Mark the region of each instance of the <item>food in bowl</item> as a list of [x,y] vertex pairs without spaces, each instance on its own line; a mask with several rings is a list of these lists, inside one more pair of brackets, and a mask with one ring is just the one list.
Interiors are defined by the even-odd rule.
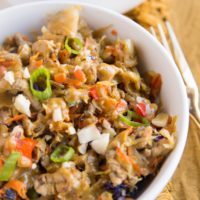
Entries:
[[32,41],[26,36],[19,33],[8,37],[2,45],[0,53],[0,93],[1,99],[0,118],[1,142],[0,173],[1,189],[0,194],[2,198],[37,199],[41,198],[48,199],[89,199],[109,200],[134,199],[139,184],[149,175],[155,175],[163,161],[174,147],[176,139],[176,117],[169,115],[163,111],[159,98],[159,94],[162,83],[161,75],[151,71],[141,76],[137,62],[137,58],[134,46],[130,39],[120,39],[115,29],[111,31],[116,38],[112,41],[103,34],[106,29],[92,30],[83,19],[79,17],[79,7],[74,7],[61,11],[49,17],[47,25],[42,27],[41,33]]

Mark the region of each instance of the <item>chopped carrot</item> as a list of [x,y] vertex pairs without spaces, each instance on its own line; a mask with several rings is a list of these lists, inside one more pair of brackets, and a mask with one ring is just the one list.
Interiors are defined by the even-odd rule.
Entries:
[[130,157],[130,161],[137,175],[140,176],[141,174],[140,166],[131,158]]
[[4,163],[4,162],[1,158],[0,160],[0,169],[1,169]]
[[36,141],[30,138],[25,138],[23,139],[17,140],[16,146],[16,150],[22,153],[23,155],[24,156],[31,160],[32,160],[32,152],[36,144]]
[[117,156],[123,161],[130,163],[129,157],[124,153],[123,152],[121,149],[122,148],[117,147],[116,150]]
[[4,187],[8,189],[12,189],[15,190],[22,199],[27,199],[26,194],[27,190],[26,185],[22,182],[18,180],[11,180],[7,183],[6,183]]
[[4,189],[0,189],[0,196],[3,196],[5,194],[5,190]]
[[8,67],[12,66],[17,62],[15,60],[3,58],[1,56],[0,61],[0,66]]
[[82,85],[83,83],[80,81],[79,80],[66,78],[66,84],[70,85],[71,86],[78,87]]
[[92,87],[92,89],[91,87],[89,92],[92,97],[96,100],[100,99],[99,98],[98,91],[97,93],[96,87]]
[[6,120],[6,124],[9,125],[13,122],[15,121],[19,121],[23,120],[26,116],[25,114],[20,114],[16,115],[13,117]]
[[66,83],[67,77],[66,79],[66,74],[64,73],[58,73],[54,75],[54,79],[57,83],[61,83],[62,85],[62,83]]
[[43,60],[35,60],[34,64],[36,68],[37,67],[38,68],[39,67],[43,64]]
[[78,69],[74,71],[74,77],[78,80],[82,82],[85,82],[86,81],[86,77],[83,71],[79,69]]
[[118,33],[114,28],[111,32],[111,33],[113,36],[117,36],[118,34]]
[[132,158],[127,155],[118,147],[116,149],[117,156],[123,161],[121,162],[125,162],[129,164],[132,164],[133,168],[138,176],[142,175],[141,174],[140,170],[140,166],[132,159],[134,158]]

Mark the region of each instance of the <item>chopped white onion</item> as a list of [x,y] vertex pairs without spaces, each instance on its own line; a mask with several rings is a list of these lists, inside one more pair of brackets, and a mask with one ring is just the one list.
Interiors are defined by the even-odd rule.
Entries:
[[124,41],[126,45],[126,46],[128,49],[129,53],[133,54],[134,52],[134,47],[133,43],[131,39],[125,39]]
[[91,146],[95,152],[99,154],[104,155],[107,149],[109,142],[109,138],[110,134],[106,133],[105,133],[103,134],[102,134],[100,138],[97,139],[92,142],[91,141]]
[[145,101],[146,100],[142,97],[138,96],[136,98],[137,103],[140,103]]
[[70,135],[75,135],[76,133],[76,131],[73,125],[72,125],[68,128],[69,134]]
[[165,127],[167,125],[168,119],[169,118],[168,114],[164,113],[160,113],[152,120],[152,124],[156,126],[157,127]]
[[55,108],[53,112],[53,121],[56,122],[63,121],[63,119],[62,112],[60,107],[56,108]]
[[41,32],[44,33],[48,32],[48,28],[47,30],[46,26],[44,26],[41,28]]
[[88,146],[88,143],[84,143],[86,144],[82,144],[78,146],[78,150],[81,154],[85,154]]
[[150,107],[150,104],[146,104],[146,111],[147,115],[152,115],[150,114],[154,113],[154,109]]
[[94,125],[90,125],[86,127],[85,127],[82,129],[77,133],[80,144],[84,144],[97,139],[100,138],[101,135],[99,131],[95,125],[93,124]]
[[67,169],[75,167],[75,163],[71,161],[66,161],[68,162],[63,162],[62,165],[62,167]]
[[37,164],[35,163],[33,163],[31,169],[33,169],[33,170],[37,168]]
[[30,78],[30,74],[28,68],[26,66],[25,69],[23,71],[23,76],[25,79],[29,79]]
[[30,117],[31,116],[30,107],[31,102],[30,104],[30,102],[24,95],[20,94],[15,98],[14,104],[15,108],[21,113],[25,114]]
[[14,81],[15,83],[14,73],[11,71],[9,71],[4,74],[4,79],[11,85],[13,85]]
[[21,125],[18,125],[14,127],[11,133],[11,136],[16,136],[17,134],[18,138],[21,138],[23,136],[24,132],[24,130]]

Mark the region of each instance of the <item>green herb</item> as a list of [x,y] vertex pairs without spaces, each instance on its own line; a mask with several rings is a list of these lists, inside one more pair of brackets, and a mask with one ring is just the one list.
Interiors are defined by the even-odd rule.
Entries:
[[71,147],[69,147],[65,145],[59,145],[54,151],[51,155],[50,157],[51,161],[58,163],[60,163],[71,160],[75,152],[73,148]]
[[[127,113],[127,116],[121,115],[119,115],[119,117],[120,121],[121,121],[126,124],[130,126],[137,127],[143,126],[147,126],[149,125],[149,121],[146,119],[142,117],[136,113],[132,111],[129,110]],[[131,121],[133,120],[138,120],[142,122],[140,123],[141,122]]]
[[17,160],[20,158],[21,154],[18,152],[14,152],[12,153],[11,153],[7,160],[6,160],[4,165],[0,173],[0,181],[8,181],[9,179],[12,175],[16,167]]
[[50,81],[50,74],[49,70],[43,67],[36,70],[31,74],[30,81],[30,88],[33,95],[34,96],[41,100],[49,99],[48,98],[52,96],[52,91]]
[[80,39],[78,38],[66,38],[65,43],[65,49],[69,52],[76,55],[80,53],[80,51],[83,47],[83,45]]

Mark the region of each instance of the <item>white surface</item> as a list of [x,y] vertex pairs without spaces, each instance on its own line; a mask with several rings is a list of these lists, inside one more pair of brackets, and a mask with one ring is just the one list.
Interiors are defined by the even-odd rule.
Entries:
[[[164,108],[171,114],[179,116],[177,125],[178,133],[178,139],[176,147],[166,160],[158,174],[148,187],[138,199],[139,200],[154,200],[166,185],[174,172],[180,160],[186,141],[188,129],[189,113],[186,91],[182,79],[176,66],[171,58],[159,42],[144,29],[126,17],[119,14],[113,11],[95,6],[84,4],[82,4],[83,8],[80,14],[84,17],[91,27],[96,28],[104,27],[109,24],[113,24],[113,26],[119,33],[121,37],[133,39],[137,48],[139,57],[140,65],[144,67],[144,69],[153,70],[161,73],[163,80],[163,84],[161,92],[161,96]],[[0,36],[0,42],[2,42],[5,37],[16,32],[29,33],[30,30],[37,29],[45,23],[45,19],[47,15],[67,7],[72,5],[71,4],[58,1],[52,2],[46,2],[34,3],[10,8],[0,11],[0,25],[1,29]]]
[[[91,3],[95,5],[99,5],[104,7],[109,8],[118,12],[123,13],[130,10],[131,9],[137,6],[145,0],[80,0],[78,1],[80,2]],[[40,1],[42,0],[0,0],[0,7],[5,7],[20,4],[36,1]],[[67,1],[75,2],[79,0],[64,0],[62,0],[66,2]],[[48,0],[44,0],[42,1],[47,1]]]

